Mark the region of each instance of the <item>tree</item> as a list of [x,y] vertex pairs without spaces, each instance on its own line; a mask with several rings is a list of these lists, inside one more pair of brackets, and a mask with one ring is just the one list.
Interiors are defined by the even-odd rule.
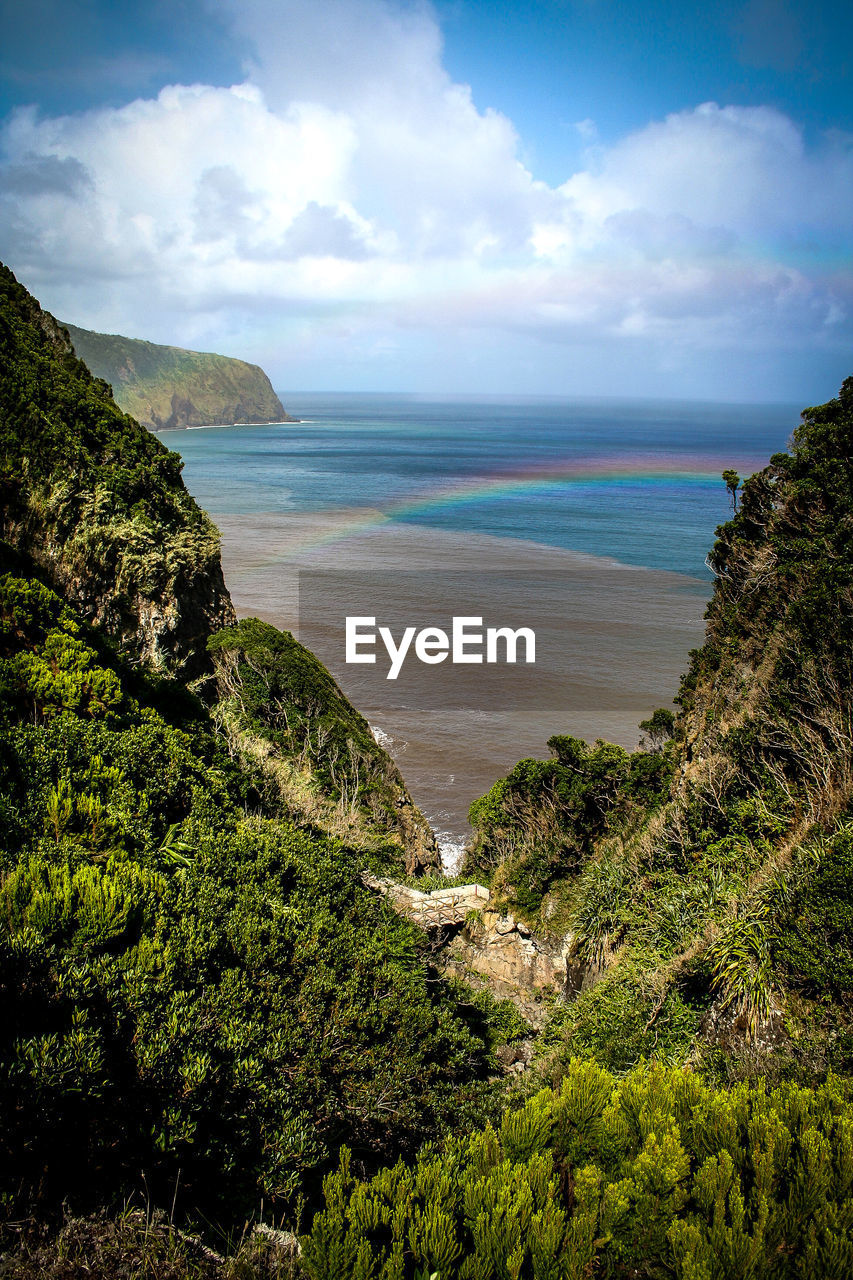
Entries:
[[737,472],[732,469],[727,469],[722,472],[722,478],[725,483],[731,499],[733,514],[737,513],[738,503],[738,491],[740,484],[740,478]]
[[653,750],[658,750],[665,740],[671,737],[674,729],[675,717],[673,712],[665,708],[658,708],[649,719],[641,721],[638,726],[643,733],[650,741]]

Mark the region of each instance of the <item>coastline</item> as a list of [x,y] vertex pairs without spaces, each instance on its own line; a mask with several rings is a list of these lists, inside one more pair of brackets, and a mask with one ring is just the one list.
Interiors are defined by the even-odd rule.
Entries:
[[[366,701],[359,679],[362,669],[347,668],[332,646],[319,654],[398,763],[414,798],[434,827],[446,857],[457,856],[468,835],[467,807],[523,756],[547,757],[547,738],[554,733],[569,733],[591,741],[600,736],[632,750],[639,740],[638,722],[659,706],[668,706],[677,690],[691,648],[702,641],[703,613],[712,585],[678,574],[643,568],[544,544],[477,533],[457,534],[409,523],[377,522],[375,510],[352,508],[310,513],[211,514],[221,531],[223,568],[238,616],[257,616],[304,639],[308,626],[299,624],[299,571],[389,575],[402,572],[417,573],[428,586],[434,574],[458,571],[476,576],[491,590],[520,575],[566,575],[577,582],[578,601],[565,630],[566,668],[553,674],[542,698],[533,707],[425,708],[401,700],[396,689],[377,701]],[[310,634],[310,647],[317,650],[317,630]]]

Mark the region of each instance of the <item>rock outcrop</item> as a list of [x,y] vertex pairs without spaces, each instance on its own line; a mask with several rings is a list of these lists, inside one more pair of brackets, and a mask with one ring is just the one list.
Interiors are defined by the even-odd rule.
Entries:
[[362,879],[367,886],[384,894],[398,912],[426,930],[441,929],[445,934],[443,954],[446,965],[468,979],[474,976],[481,978],[497,997],[512,1000],[533,1026],[542,1026],[546,1015],[545,995],[563,995],[567,981],[567,961],[571,939],[565,939],[556,944],[537,939],[521,920],[490,908],[491,893],[487,887],[474,883],[423,892],[414,887],[364,873]]
[[525,924],[514,916],[485,908],[478,917],[467,919],[461,931],[448,943],[447,960],[462,976],[476,975],[483,979],[496,997],[512,1000],[533,1027],[541,1027],[547,1019],[548,1009],[547,996],[564,996],[567,978],[567,962],[571,938],[550,942],[535,936]]

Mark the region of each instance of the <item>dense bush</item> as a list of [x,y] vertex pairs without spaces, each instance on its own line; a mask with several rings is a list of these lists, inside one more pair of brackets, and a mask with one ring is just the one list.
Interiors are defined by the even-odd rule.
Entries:
[[471,806],[469,819],[477,834],[467,865],[491,878],[508,902],[529,917],[535,915],[552,884],[578,871],[598,838],[615,824],[630,821],[631,815],[655,804],[672,774],[668,753],[656,751],[632,753],[599,739],[593,746],[567,735],[556,735],[547,742],[554,758],[545,761],[525,759]]
[[360,884],[361,860],[346,847],[297,829],[266,801],[263,779],[232,759],[203,706],[123,668],[61,600],[39,582],[8,575],[0,581],[0,835],[0,1195],[8,1206],[70,1198],[83,1205],[138,1187],[142,1176],[155,1198],[179,1180],[181,1200],[233,1217],[263,1199],[285,1211],[306,1194],[344,1140],[366,1166],[405,1150],[478,1110],[481,1085],[492,1069],[490,1009],[459,1006],[459,994],[434,975],[423,936]]
[[853,993],[853,827],[848,824],[832,839],[822,843],[812,868],[807,869],[788,909],[781,918],[775,949],[776,960],[784,966],[793,981],[800,983],[813,993],[832,993],[836,998],[849,1000]]
[[365,1182],[353,1176],[347,1154],[325,1184],[326,1205],[304,1242],[304,1264],[312,1280],[404,1280],[435,1275],[441,1280],[578,1280],[589,1276],[675,1277],[679,1280],[768,1280],[772,1277],[844,1280],[853,1270],[853,1111],[847,1090],[834,1078],[814,1092],[790,1084],[772,1091],[742,1085],[715,1093],[690,1071],[641,1065],[618,1081],[592,1062],[572,1062],[559,1091],[544,1090],[504,1116],[499,1126],[422,1151],[413,1165],[398,1163]]

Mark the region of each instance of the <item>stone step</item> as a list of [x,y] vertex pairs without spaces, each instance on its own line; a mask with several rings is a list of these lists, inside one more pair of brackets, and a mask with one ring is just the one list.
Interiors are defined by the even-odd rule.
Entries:
[[482,909],[491,900],[489,888],[474,883],[462,886],[443,888],[426,892],[396,882],[386,877],[376,877],[367,872],[362,872],[362,881],[366,886],[383,893],[399,913],[421,924],[440,924],[463,923],[469,911]]

